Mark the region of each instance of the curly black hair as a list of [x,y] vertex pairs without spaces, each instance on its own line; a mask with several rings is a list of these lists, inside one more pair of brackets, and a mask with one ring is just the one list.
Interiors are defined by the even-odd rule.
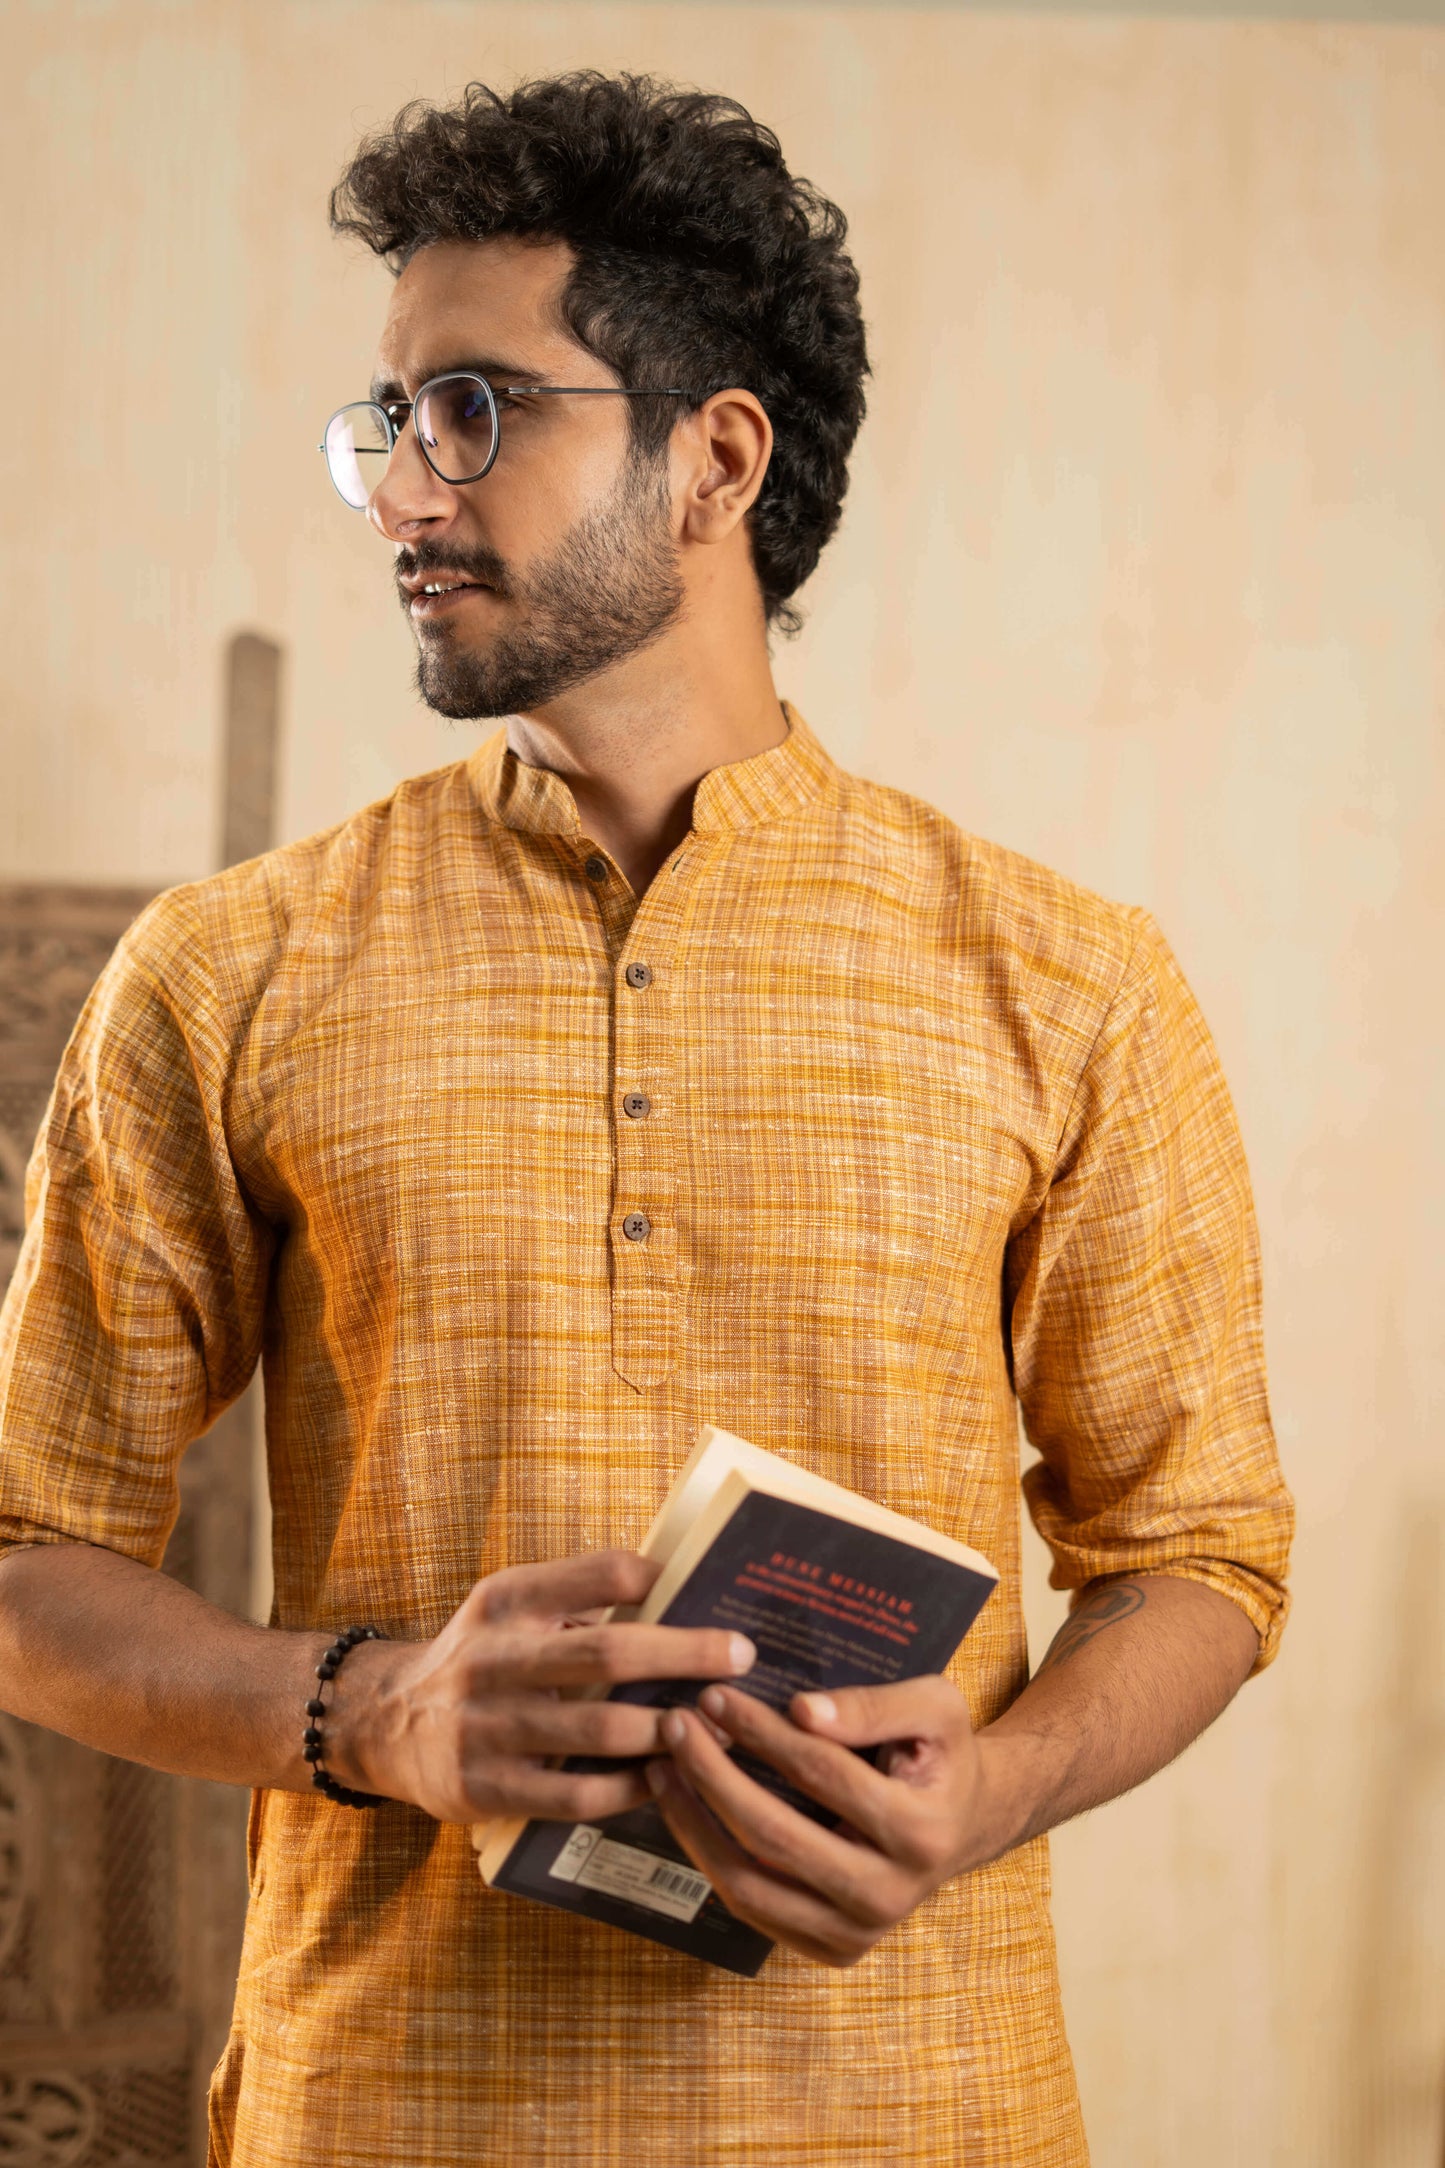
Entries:
[[[511,235],[564,241],[576,256],[562,304],[572,334],[625,383],[647,388],[682,383],[697,404],[729,385],[751,389],[767,410],[776,437],[771,465],[749,520],[753,557],[769,622],[788,633],[802,622],[790,599],[808,577],[839,521],[851,449],[864,414],[865,335],[843,213],[810,183],[789,174],[777,137],[734,100],[632,76],[585,71],[521,84],[505,96],[474,82],[448,107],[416,99],[361,145],[329,198],[332,228],[358,236],[397,273],[429,242]],[[671,401],[628,401],[636,447],[659,457],[677,417]]]

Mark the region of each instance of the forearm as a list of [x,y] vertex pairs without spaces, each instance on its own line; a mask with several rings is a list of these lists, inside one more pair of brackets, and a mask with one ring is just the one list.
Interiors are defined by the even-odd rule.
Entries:
[[1218,1716],[1247,1677],[1259,1650],[1256,1632],[1239,1606],[1203,1583],[1157,1574],[1103,1583],[1080,1603],[1060,1630],[1030,1684],[1002,1717],[978,1735],[1000,1830],[1008,1834],[1004,1850],[1129,1790],[1174,1758]]
[[[166,1576],[99,1547],[68,1544],[30,1547],[0,1558],[0,1708],[112,1754],[172,1772],[257,1788],[308,1790],[313,1774],[301,1751],[307,1700],[323,1700],[324,1768],[343,1784],[422,1807],[441,1821],[463,1822],[516,1813],[588,1822],[633,1809],[648,1796],[637,1763],[657,1748],[657,1710],[610,1702],[605,1689],[640,1679],[727,1679],[745,1673],[756,1652],[742,1636],[720,1629],[601,1623],[611,1607],[638,1605],[656,1578],[658,1565],[633,1553],[611,1552],[504,1570],[477,1583],[434,1640],[366,1641],[351,1650],[324,1689],[315,1671],[333,1636],[266,1629],[226,1614]],[[578,1773],[552,1765],[573,1754],[616,1761],[617,1768]]]
[[110,1551],[82,1544],[48,1544],[8,1553],[0,1562],[0,1708],[101,1750],[160,1769],[240,1785],[304,1790],[311,1776],[301,1754],[304,1701],[317,1689],[313,1671],[329,1637],[267,1629],[225,1613],[170,1577]]

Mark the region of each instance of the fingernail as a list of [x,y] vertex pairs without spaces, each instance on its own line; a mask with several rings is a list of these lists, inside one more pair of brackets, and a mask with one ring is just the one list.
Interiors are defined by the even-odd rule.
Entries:
[[699,1707],[712,1717],[719,1718],[723,1715],[726,1705],[721,1691],[715,1687],[708,1687],[699,1695]]
[[645,1774],[648,1785],[654,1795],[661,1795],[665,1789],[668,1781],[668,1775],[664,1762],[652,1761],[647,1764]]
[[746,1637],[740,1634],[733,1634],[730,1638],[729,1652],[731,1669],[736,1675],[748,1671],[755,1661],[757,1652],[753,1643]]
[[814,1722],[830,1723],[837,1720],[838,1713],[835,1702],[825,1693],[808,1693],[800,1697],[806,1707],[810,1720]]
[[664,1719],[661,1726],[662,1737],[671,1746],[682,1744],[686,1737],[686,1726],[682,1717],[675,1711],[668,1714]]

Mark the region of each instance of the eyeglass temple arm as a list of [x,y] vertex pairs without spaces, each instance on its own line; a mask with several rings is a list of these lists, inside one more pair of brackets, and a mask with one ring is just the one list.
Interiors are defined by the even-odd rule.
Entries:
[[556,395],[581,396],[690,396],[683,388],[574,387],[525,385],[494,387],[494,391],[505,396],[537,396]]
[[[495,387],[493,392],[508,396],[538,396],[555,395],[578,396],[691,396],[684,388],[568,387],[527,385]],[[409,414],[413,402],[392,402],[397,407],[405,406]],[[327,447],[324,438],[317,446],[318,451],[325,453]],[[357,402],[361,404],[371,404],[375,402]]]

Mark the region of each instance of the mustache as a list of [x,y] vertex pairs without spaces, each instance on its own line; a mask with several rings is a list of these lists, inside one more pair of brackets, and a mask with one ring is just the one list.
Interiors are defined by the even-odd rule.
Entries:
[[452,576],[489,587],[504,598],[511,596],[512,587],[504,562],[497,553],[483,546],[464,552],[424,543],[414,547],[403,546],[397,553],[393,567],[400,597],[404,605],[409,599],[401,584],[404,579],[425,580],[441,576]]

